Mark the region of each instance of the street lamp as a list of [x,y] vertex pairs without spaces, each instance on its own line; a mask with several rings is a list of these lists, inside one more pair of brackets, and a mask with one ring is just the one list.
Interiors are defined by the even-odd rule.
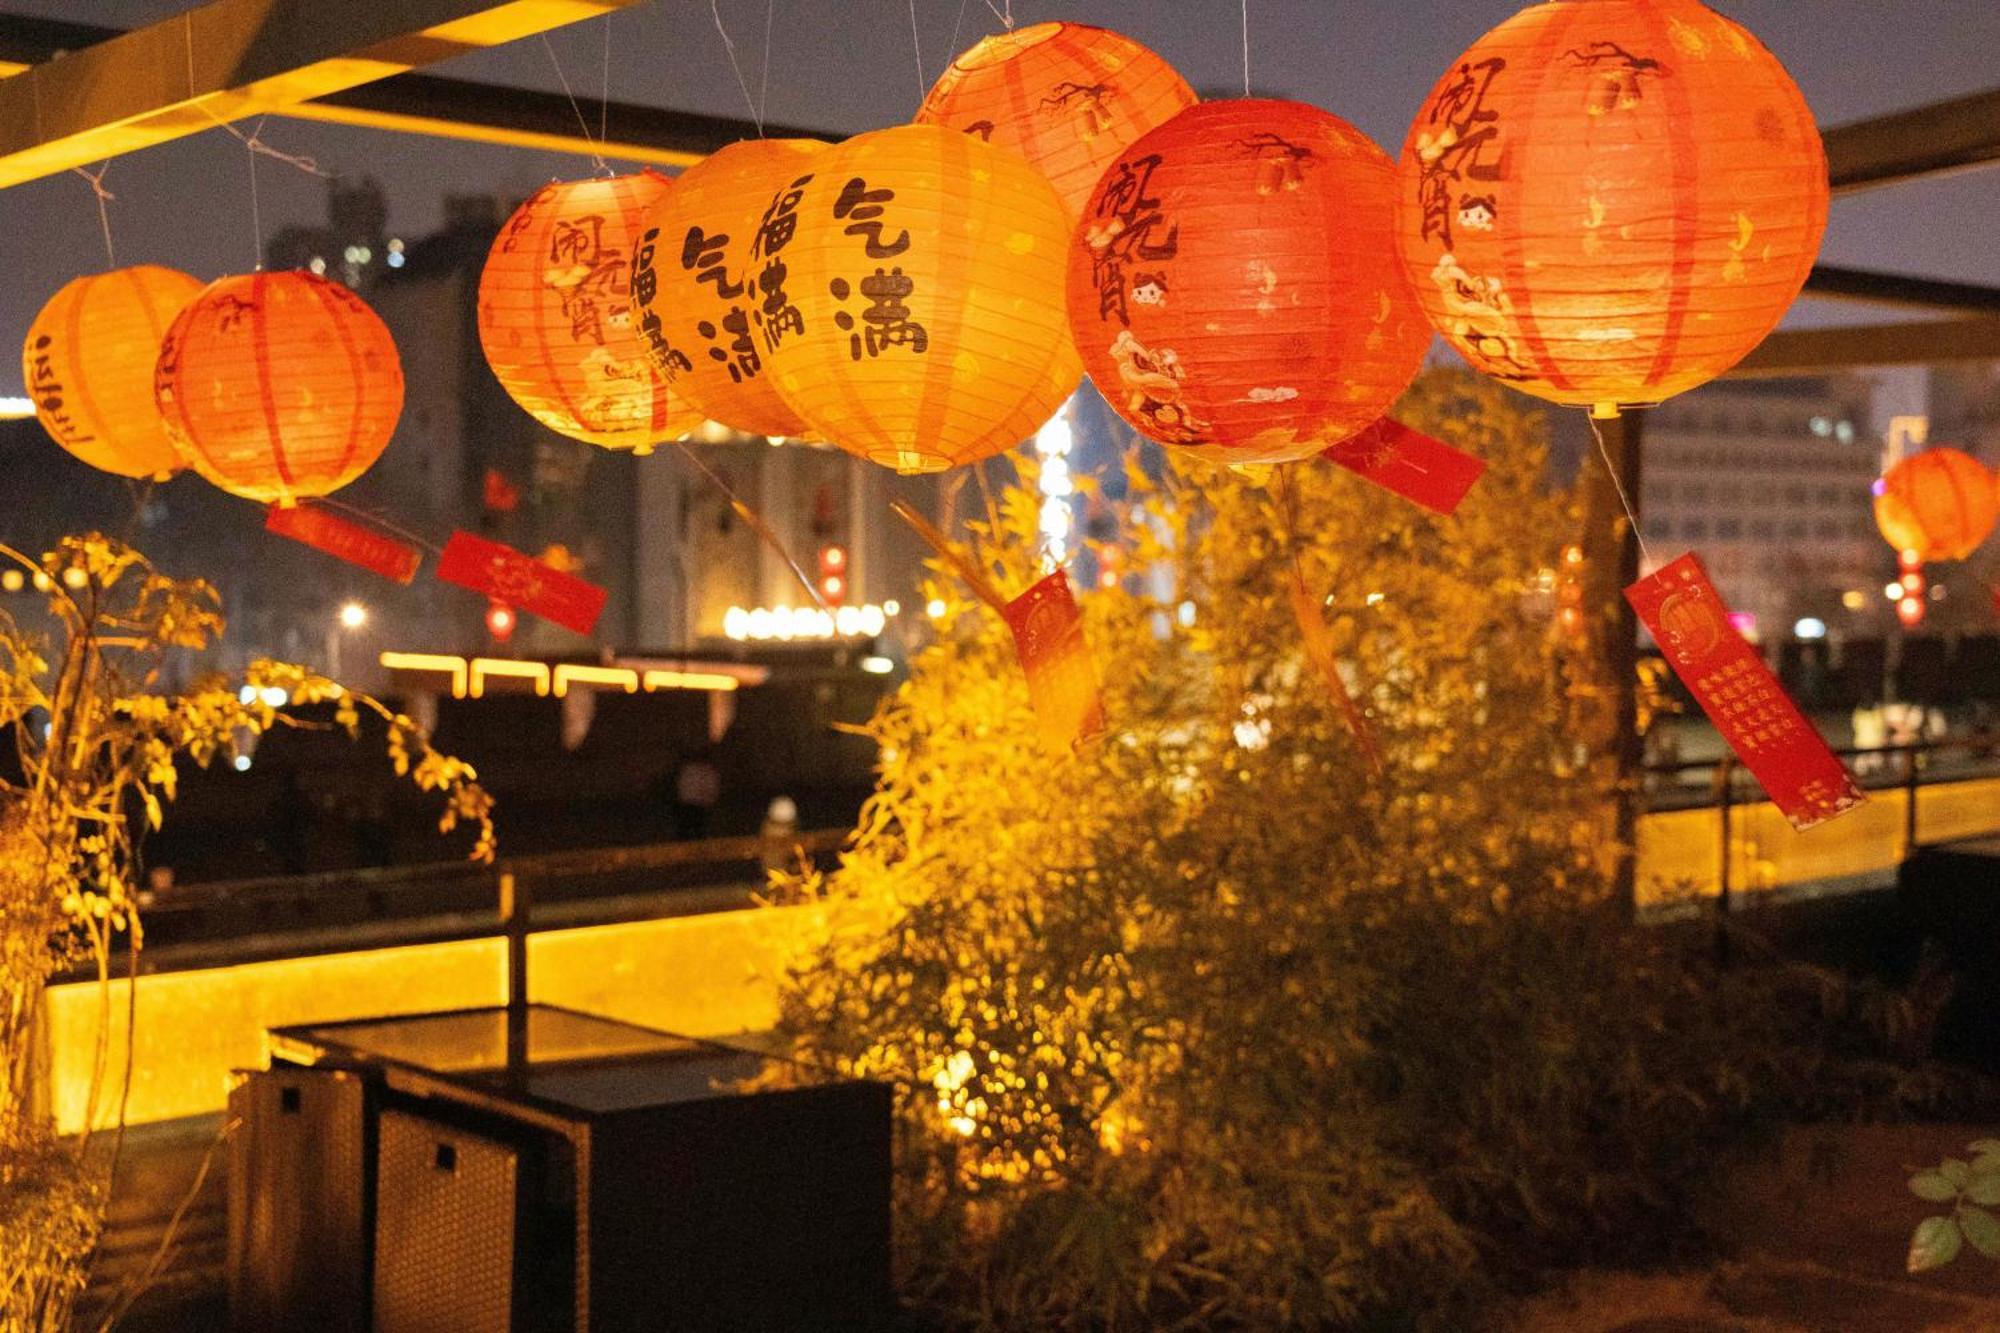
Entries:
[[341,631],[354,632],[364,628],[368,620],[368,609],[358,602],[350,600],[342,604],[337,611],[334,627],[330,627],[326,635],[326,652],[328,675],[337,680],[341,677]]

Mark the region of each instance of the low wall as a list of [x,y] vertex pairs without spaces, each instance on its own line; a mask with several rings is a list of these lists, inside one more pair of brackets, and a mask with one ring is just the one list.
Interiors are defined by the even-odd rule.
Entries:
[[[367,950],[141,976],[127,1121],[137,1124],[203,1114],[223,1107],[230,1070],[264,1065],[264,1031],[275,1026],[503,1004],[506,986],[505,942],[496,938]],[[813,936],[822,917],[815,908],[744,910],[543,932],[530,938],[530,997],[698,1037],[768,1029],[777,1016],[777,975],[791,951]],[[94,981],[49,987],[45,1054],[51,1110],[64,1134],[113,1120],[125,1059],[125,1021],[130,983],[117,980],[102,990]],[[87,1106],[103,1014],[112,1019],[103,1058],[107,1075],[96,1108]]]

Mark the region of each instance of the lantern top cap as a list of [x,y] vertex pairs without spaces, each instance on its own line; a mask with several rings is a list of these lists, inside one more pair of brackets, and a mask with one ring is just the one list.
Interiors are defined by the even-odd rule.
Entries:
[[951,67],[961,70],[973,70],[1002,63],[1025,51],[1055,38],[1067,29],[1083,31],[1107,31],[1090,26],[1062,21],[1049,21],[990,35],[981,39],[953,59]]

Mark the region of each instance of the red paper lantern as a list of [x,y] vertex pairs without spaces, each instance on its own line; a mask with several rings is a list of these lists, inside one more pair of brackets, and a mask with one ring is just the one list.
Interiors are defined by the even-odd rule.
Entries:
[[1047,177],[1073,216],[1082,209],[1105,168],[1127,146],[1198,100],[1193,90],[1170,65],[1146,47],[1118,33],[1084,24],[1048,22],[986,37],[953,60],[930,91],[915,119],[974,134],[1025,157]]
[[286,504],[336,491],[363,473],[389,444],[403,404],[403,376],[395,345],[383,321],[354,293],[335,282],[303,272],[257,273],[221,278],[204,289],[175,319],[159,352],[154,395],[168,432],[188,465],[222,490],[260,502]]
[[1398,168],[1399,244],[1408,275],[1432,323],[1477,368],[1538,397],[1614,415],[1617,405],[1655,403],[1712,379],[1737,363],[1772,330],[1799,293],[1819,250],[1830,188],[1822,144],[1809,106],[1780,63],[1746,30],[1694,0],[1591,0],[1532,5],[1478,40],[1437,84],[1414,123]]
[[40,421],[57,443],[80,460],[103,471],[127,477],[164,477],[183,465],[154,403],[154,370],[164,336],[176,315],[203,288],[199,280],[173,269],[142,265],[76,278],[62,287],[38,313],[28,332],[23,355],[24,380]]
[[1413,380],[1431,338],[1394,260],[1392,235],[1393,166],[1385,153],[1345,121],[1301,102],[1243,99],[1198,104],[1135,142],[1114,162],[1092,194],[1071,247],[1068,300],[1072,330],[1089,372],[1113,407],[1142,434],[1235,465],[1280,462],[1310,456],[1373,423]]
[[1076,388],[1082,374],[1063,311],[1064,256],[1071,221],[1050,185],[1021,157],[935,125],[903,125],[856,136],[816,157],[812,181],[773,200],[772,218],[796,216],[796,234],[784,253],[789,273],[783,293],[798,328],[771,351],[769,375],[789,406],[807,421],[812,435],[901,472],[935,471],[1002,453],[1032,435]]
[[1901,460],[1876,484],[1875,519],[1884,538],[1910,563],[1964,559],[1991,534],[2000,515],[2000,501],[1993,472],[1967,453],[1948,447],[1934,447]]
[[827,146],[812,140],[758,139],[729,144],[683,172],[647,211],[631,288],[641,343],[658,374],[697,411],[745,433],[793,437],[805,432],[805,422],[787,407],[765,375],[765,357],[797,327],[784,317],[787,268],[783,255],[793,233],[783,224],[766,225],[766,215],[789,186],[811,180],[813,157]]
[[646,212],[671,185],[667,179],[648,170],[637,175],[549,184],[514,212],[494,242],[481,277],[476,317],[486,360],[509,395],[535,419],[556,432],[605,447],[645,452],[658,443],[681,437],[701,422],[700,413],[677,398],[653,371],[633,323],[630,294],[634,256]]

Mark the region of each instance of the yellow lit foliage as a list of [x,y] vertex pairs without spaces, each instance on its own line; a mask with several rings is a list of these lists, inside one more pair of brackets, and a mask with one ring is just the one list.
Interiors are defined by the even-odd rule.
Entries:
[[[32,1104],[33,1031],[45,981],[57,972],[81,963],[107,980],[121,939],[136,956],[143,939],[136,892],[137,848],[147,829],[159,827],[176,793],[178,760],[204,766],[278,725],[303,725],[266,701],[278,689],[296,706],[331,705],[336,727],[357,736],[366,710],[383,724],[393,769],[443,801],[440,832],[471,826],[475,859],[492,856],[491,801],[468,764],[436,751],[416,722],[303,667],[259,660],[238,681],[208,674],[182,690],[169,689],[166,673],[213,645],[225,629],[218,593],[203,581],[168,578],[123,542],[95,534],[67,539],[38,561],[1,546],[0,558],[26,569],[47,598],[46,628],[26,626],[0,610],[0,723],[18,746],[11,776],[0,776],[0,1332],[63,1329],[101,1216],[103,1178],[86,1136],[60,1143]],[[106,1071],[102,1049],[87,1124],[106,1108],[122,1121],[115,1071]]]
[[[1643,1148],[1584,1123],[1589,1105],[1633,1106],[1654,1070],[1630,1050],[1687,995],[1603,908],[1603,775],[1575,721],[1594,689],[1554,626],[1543,574],[1577,530],[1571,498],[1542,488],[1542,419],[1505,391],[1459,374],[1422,379],[1398,415],[1488,459],[1492,468],[1453,520],[1438,520],[1325,463],[1298,464],[1263,486],[1202,463],[1146,454],[1111,511],[1128,570],[1163,573],[1172,588],[1155,598],[1128,587],[1080,594],[1105,691],[1108,737],[1060,763],[1038,745],[1010,640],[998,620],[943,575],[924,594],[944,604],[906,682],[869,725],[882,751],[877,791],[838,870],[778,881],[780,895],[824,900],[830,941],[791,974],[784,1023],[809,1056],[903,1088],[901,1219],[906,1292],[952,1326],[1021,1328],[1341,1327],[1403,1300],[1442,1310],[1495,1236],[1626,1230],[1668,1171]],[[1294,560],[1325,616],[1387,762],[1372,778],[1343,713],[1305,657],[1286,594]],[[972,526],[977,555],[1012,593],[1034,578],[1039,498],[1029,475]],[[1647,1131],[1666,1156],[1709,1122],[1689,1113]]]

